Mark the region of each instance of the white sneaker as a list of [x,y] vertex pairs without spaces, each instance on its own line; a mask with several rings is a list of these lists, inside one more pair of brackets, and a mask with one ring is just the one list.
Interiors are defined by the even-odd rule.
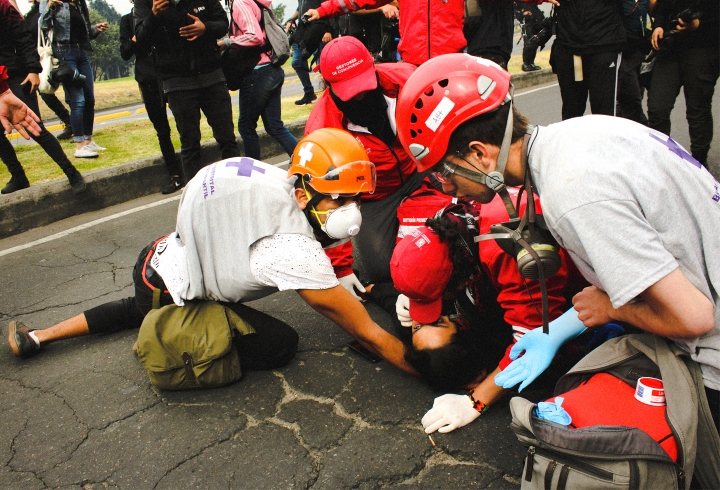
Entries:
[[75,150],[74,156],[77,158],[95,158],[99,156],[99,154],[88,147],[91,145],[87,145],[79,149]]
[[102,151],[107,150],[107,148],[99,146],[98,144],[93,141],[87,145],[85,145],[85,148],[87,148],[93,151]]

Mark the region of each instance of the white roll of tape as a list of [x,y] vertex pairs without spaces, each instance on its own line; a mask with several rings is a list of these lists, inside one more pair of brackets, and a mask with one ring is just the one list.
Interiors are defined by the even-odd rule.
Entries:
[[655,406],[666,406],[663,381],[657,378],[643,377],[638,380],[636,388],[635,397],[637,400],[648,405]]

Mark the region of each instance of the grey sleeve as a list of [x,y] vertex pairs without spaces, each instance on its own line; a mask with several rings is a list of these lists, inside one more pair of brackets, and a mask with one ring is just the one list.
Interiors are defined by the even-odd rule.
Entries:
[[678,267],[678,262],[665,247],[657,230],[652,227],[644,217],[641,209],[634,200],[604,200],[583,205],[564,214],[553,227],[560,238],[561,243],[570,253],[579,269],[588,280],[608,293],[614,307],[620,307],[634,298]]

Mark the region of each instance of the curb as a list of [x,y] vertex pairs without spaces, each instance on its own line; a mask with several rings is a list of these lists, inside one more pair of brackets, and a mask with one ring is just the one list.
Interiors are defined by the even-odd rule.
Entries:
[[[167,174],[162,157],[158,156],[83,173],[88,189],[78,197],[72,194],[67,180],[57,180],[32,186],[30,188],[0,197],[0,239],[5,238],[76,215],[97,210],[158,192],[167,179]],[[516,90],[555,81],[556,77],[549,68],[539,71],[512,75],[512,81]],[[283,150],[277,142],[263,131],[259,131],[260,143],[262,151],[261,158],[267,158],[282,154]],[[210,163],[221,159],[215,140],[202,145],[202,163]],[[305,120],[296,120],[285,125],[298,140],[304,135]],[[244,154],[243,141],[238,141],[239,145]]]
[[[160,187],[167,182],[168,176],[162,157],[158,156],[83,173],[88,189],[83,193],[77,196],[73,194],[67,180],[57,180],[41,184],[0,197],[0,239],[5,238],[76,215],[93,211],[159,192]],[[261,159],[283,154],[283,150],[277,142],[263,131],[258,131],[262,151]],[[221,156],[215,140],[202,144],[201,161],[205,164],[220,160]],[[288,123],[285,125],[298,140],[304,135],[305,119]],[[243,142],[239,140],[238,144],[244,154]]]

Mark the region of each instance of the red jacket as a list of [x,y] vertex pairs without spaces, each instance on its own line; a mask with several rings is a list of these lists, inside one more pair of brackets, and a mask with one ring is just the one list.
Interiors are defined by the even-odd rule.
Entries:
[[0,66],[0,94],[2,94],[9,90],[9,87],[6,80],[8,79],[7,70],[8,69],[4,66]]
[[[444,54],[462,52],[467,45],[463,32],[465,8],[463,0],[399,0],[400,13],[399,24],[400,39],[398,50],[403,61],[418,65],[431,58]],[[388,4],[392,0],[326,0],[317,10],[320,17],[336,16],[362,9],[372,9]]]
[[[484,271],[498,293],[497,301],[504,311],[504,321],[513,327],[514,342],[520,339],[524,333],[542,325],[542,303],[539,281],[525,280],[520,274],[515,259],[503,251],[494,239],[479,242],[480,259]],[[569,270],[574,270],[572,263],[563,250],[561,254],[562,258],[562,266],[556,274],[547,280],[547,287],[550,322],[562,315],[566,309],[565,291],[569,276]],[[490,203],[480,206],[480,234],[489,233],[491,225],[509,221],[509,216],[499,194]],[[509,352],[511,345],[499,365],[502,370],[510,363]],[[514,203],[518,190],[513,188],[507,188]],[[524,194],[519,212],[522,217],[525,207],[525,196]],[[536,212],[541,213],[540,200],[536,197],[535,201]]]
[[[376,165],[377,181],[375,194],[364,194],[362,198],[366,200],[381,200],[395,192],[410,175],[416,171],[416,165],[412,159],[403,149],[398,138],[390,148],[378,138],[369,133],[358,130],[349,130],[364,146],[369,158]],[[329,127],[348,129],[348,121],[337,107],[327,89],[316,103],[308,118],[305,128],[306,135],[317,129]],[[403,63],[377,64],[376,68],[384,95],[392,100],[389,104],[390,108],[397,97],[398,91],[415,69],[415,66]],[[394,125],[394,113],[389,115]]]

